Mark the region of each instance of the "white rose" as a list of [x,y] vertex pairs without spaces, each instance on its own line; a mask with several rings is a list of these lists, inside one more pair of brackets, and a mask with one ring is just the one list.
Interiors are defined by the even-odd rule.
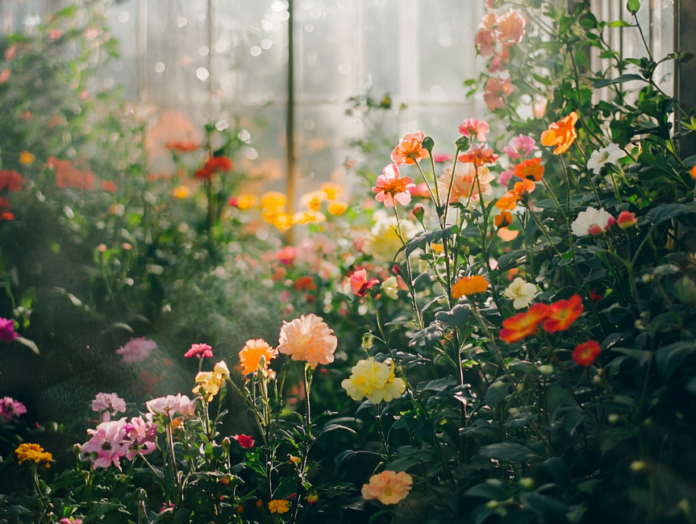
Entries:
[[506,296],[511,299],[513,299],[513,307],[516,309],[521,309],[527,307],[532,302],[537,291],[537,287],[533,284],[526,281],[518,276],[505,291]]

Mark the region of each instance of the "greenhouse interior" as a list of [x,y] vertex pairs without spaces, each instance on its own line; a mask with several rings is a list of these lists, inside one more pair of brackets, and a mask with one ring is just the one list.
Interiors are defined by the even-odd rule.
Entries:
[[696,524],[696,7],[694,0],[0,0],[0,524],[448,524]]

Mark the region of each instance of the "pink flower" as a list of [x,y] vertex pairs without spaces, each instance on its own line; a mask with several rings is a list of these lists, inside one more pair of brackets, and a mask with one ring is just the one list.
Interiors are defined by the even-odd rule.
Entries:
[[61,31],[54,29],[53,29],[49,31],[49,37],[51,40],[55,40],[61,37],[62,35]]
[[254,447],[255,442],[253,437],[246,435],[240,435],[235,437],[238,442],[242,448],[246,449],[250,449]]
[[412,197],[430,198],[430,194],[428,186],[425,182],[419,184],[409,188],[408,190]]
[[376,201],[381,202],[388,207],[395,207],[396,202],[406,206],[411,200],[410,188],[415,186],[409,177],[400,178],[399,170],[396,164],[389,164],[384,168],[383,173],[377,178],[376,185],[372,190],[376,195]]
[[[126,411],[126,404],[124,400],[118,397],[116,393],[107,394],[105,393],[98,393],[92,403],[92,410],[96,412],[104,412],[102,416],[102,422],[106,422],[110,420],[110,415],[115,416],[120,412],[125,413]],[[111,414],[109,412],[109,410],[113,410]]]
[[145,455],[155,451],[156,447],[155,441],[158,425],[153,422],[153,415],[149,413],[145,415],[145,420],[141,417],[133,417],[129,425],[127,436],[132,443],[125,457],[131,461],[140,454]]
[[634,213],[626,211],[622,211],[619,215],[616,221],[621,229],[628,229],[636,225],[638,221],[637,220]]
[[160,508],[159,514],[161,514],[168,511],[173,511],[174,507],[175,509],[175,504],[170,502],[166,502],[164,506]]
[[409,165],[415,165],[418,160],[424,159],[429,157],[429,151],[421,145],[424,138],[423,132],[419,131],[416,133],[412,133],[404,135],[392,153],[391,158],[394,163],[398,165],[404,164]]
[[8,344],[13,343],[18,336],[14,330],[14,321],[10,319],[0,318],[0,340]]
[[492,73],[505,71],[510,58],[509,48],[511,44],[504,44],[501,51],[499,53],[495,54],[491,61],[491,64],[488,71]]
[[63,518],[58,521],[58,524],[82,524],[82,520],[81,519],[67,518]]
[[494,30],[480,29],[476,34],[474,42],[477,47],[478,45],[478,51],[481,56],[486,57],[493,55],[495,53],[496,33]]
[[465,119],[460,125],[458,129],[461,134],[469,138],[473,138],[475,136],[478,141],[482,142],[486,142],[486,136],[490,131],[489,125],[486,121],[477,119]]
[[290,246],[286,246],[277,253],[276,256],[280,262],[284,265],[291,265],[296,255],[296,251],[294,247]]
[[10,77],[11,73],[10,69],[5,69],[1,71],[0,72],[0,84],[2,84],[6,82]]
[[5,49],[4,55],[5,61],[10,62],[16,57],[18,46],[17,44],[14,44]]
[[375,278],[367,279],[367,272],[364,268],[360,270],[356,271],[350,276],[350,282],[351,288],[354,294],[361,297],[365,297],[370,289],[379,283],[379,280]]
[[212,347],[206,344],[203,343],[199,344],[193,344],[189,350],[184,354],[185,358],[191,358],[195,357],[200,358],[212,358],[213,356]]
[[112,464],[121,471],[120,458],[125,456],[131,443],[124,440],[131,426],[126,422],[126,418],[121,419],[116,421],[104,422],[98,425],[95,430],[89,429],[87,431],[92,437],[88,442],[82,445],[82,460],[90,459],[93,463],[92,469],[103,468],[109,468]]
[[537,119],[543,118],[546,112],[547,102],[546,98],[535,96],[535,100],[533,106],[534,114]]
[[176,396],[170,395],[154,399],[145,403],[149,413],[156,414],[168,415],[171,419],[176,412],[180,413],[183,415],[190,415],[193,407],[193,413],[195,413],[195,402],[193,402],[185,395],[177,394]]
[[499,183],[503,186],[507,186],[509,180],[513,177],[515,173],[514,169],[509,169],[502,172],[499,178]]
[[476,178],[477,168],[471,163],[461,163],[457,165],[453,182],[451,168],[447,169],[444,174],[439,177],[437,182],[440,195],[444,202],[448,193],[450,184],[452,184],[450,199],[450,203],[461,202],[465,203],[469,198],[472,206],[480,201],[479,185],[484,196],[492,195],[492,187],[490,183],[494,180],[495,176],[485,167],[478,167],[478,184]]
[[122,362],[129,364],[136,363],[142,361],[148,357],[153,349],[157,348],[157,345],[154,341],[148,340],[144,337],[132,339],[117,351],[115,353],[122,355]]
[[443,163],[451,160],[452,158],[450,155],[446,154],[435,154],[434,153],[433,158],[434,163]]
[[492,77],[488,79],[485,87],[484,96],[484,100],[490,110],[500,109],[506,107],[502,98],[510,95],[514,88],[511,83],[511,79],[509,78],[504,79]]
[[362,497],[367,500],[376,499],[385,504],[396,504],[407,497],[411,489],[412,481],[412,477],[408,474],[404,472],[397,472],[386,470],[370,478],[369,484],[364,484],[362,488]]
[[334,361],[334,356],[337,346],[337,340],[332,331],[320,317],[311,314],[295,319],[290,322],[284,322],[280,335],[277,349],[281,353],[291,356],[293,360],[306,361],[314,368],[319,364],[325,365]]
[[503,150],[510,158],[514,160],[519,159],[523,154],[526,159],[527,154],[537,149],[535,145],[535,140],[531,137],[521,134],[517,137],[515,137],[510,141],[509,145],[504,147]]
[[27,410],[23,403],[19,402],[15,400],[10,397],[5,397],[2,399],[0,399],[0,414],[6,421],[8,423],[12,422],[13,417],[18,417],[22,415],[27,413]]
[[526,21],[523,16],[511,9],[498,18],[497,26],[499,39],[503,42],[520,43],[525,33],[525,29]]
[[291,299],[291,295],[290,291],[286,290],[285,290],[280,293],[279,298],[280,302],[286,302]]

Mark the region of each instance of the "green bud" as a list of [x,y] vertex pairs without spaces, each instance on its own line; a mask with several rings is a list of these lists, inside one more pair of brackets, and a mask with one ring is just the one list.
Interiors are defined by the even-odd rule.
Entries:
[[643,461],[634,461],[631,465],[630,467],[633,472],[638,472],[645,471],[649,469],[648,465]]
[[363,335],[362,342],[362,348],[367,350],[372,348],[373,346],[374,337],[371,333],[367,333]]
[[543,365],[538,368],[541,374],[547,377],[552,375],[555,371],[553,366],[551,365]]
[[422,146],[426,149],[432,154],[432,152],[434,145],[434,141],[430,136],[426,136],[422,141]]
[[496,509],[497,508],[499,504],[498,501],[492,500],[491,500],[486,504],[486,508],[490,510]]
[[225,437],[222,441],[221,445],[224,450],[226,454],[230,452],[229,451],[231,444],[229,437]]

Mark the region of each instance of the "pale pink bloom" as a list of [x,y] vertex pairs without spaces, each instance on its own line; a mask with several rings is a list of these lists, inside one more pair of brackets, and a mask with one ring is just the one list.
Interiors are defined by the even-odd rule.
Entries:
[[319,364],[325,365],[334,361],[334,356],[337,346],[337,338],[333,335],[333,331],[325,324],[321,318],[313,314],[310,314],[284,323],[280,335],[277,349],[281,353],[291,356],[293,360],[306,361],[314,368]]
[[486,30],[492,30],[497,26],[498,22],[498,15],[494,12],[490,12],[483,16],[479,25],[479,28]]
[[443,163],[451,160],[452,158],[450,155],[446,154],[435,154],[434,153],[433,158],[434,163]]
[[506,65],[509,61],[510,56],[509,51],[510,44],[504,44],[501,51],[495,55],[492,59],[491,64],[488,71],[492,73],[505,71],[507,69],[507,65]]
[[189,350],[184,354],[185,358],[191,358],[195,357],[200,358],[212,358],[213,356],[212,347],[203,343],[198,344],[193,344]]
[[87,432],[91,435],[91,439],[81,447],[82,455],[82,460],[90,459],[93,463],[92,469],[110,467],[112,464],[120,470],[121,468],[119,460],[127,454],[130,444],[129,440],[124,442],[127,433],[130,429],[130,425],[126,423],[126,418],[114,421],[104,422],[98,425],[96,429],[88,429]]
[[412,197],[430,198],[430,193],[428,187],[428,185],[424,182],[409,188],[408,190]]
[[4,418],[7,423],[10,423],[14,417],[18,417],[23,414],[27,414],[27,410],[23,403],[19,402],[15,400],[10,397],[5,397],[2,399],[0,399],[0,416]]
[[170,511],[174,511],[172,510],[176,507],[174,503],[168,502],[164,504],[164,506],[160,508],[159,514],[161,514]]
[[181,403],[179,407],[179,413],[183,416],[190,417],[195,416],[196,413],[197,399],[190,400],[188,403],[184,402],[183,399],[187,399],[187,397],[183,397]]
[[498,18],[497,26],[499,39],[503,42],[509,42],[519,44],[525,34],[526,21],[523,16],[511,9]]
[[488,79],[485,87],[484,96],[484,100],[490,110],[500,109],[505,107],[503,97],[507,97],[513,91],[514,87],[512,86],[510,78],[503,79],[494,77]]
[[122,355],[122,362],[130,364],[142,361],[148,357],[153,349],[157,348],[157,345],[154,341],[148,340],[144,337],[132,339],[117,351],[115,353]]
[[499,183],[503,186],[507,186],[508,183],[515,173],[514,169],[509,169],[502,172],[499,178]]
[[132,443],[126,455],[127,459],[132,461],[139,454],[145,455],[155,451],[156,447],[155,440],[158,425],[154,423],[152,414],[148,413],[142,417],[133,417],[130,422],[129,428],[127,432],[127,436]]
[[317,250],[317,251],[321,251],[324,255],[331,255],[336,250],[337,246],[335,242],[326,236],[321,234],[319,234],[314,236],[314,240]]
[[320,264],[320,257],[318,256],[316,243],[313,238],[303,238],[295,249],[296,253],[295,259],[296,263],[306,263],[314,270]]
[[383,173],[377,179],[376,186],[371,189],[376,195],[376,201],[381,202],[388,207],[395,207],[396,202],[406,206],[411,200],[410,188],[415,186],[409,177],[400,178],[399,170],[396,164],[389,164],[384,168]]
[[485,5],[486,8],[490,10],[495,8],[495,1],[497,0],[486,0]]
[[503,150],[510,158],[514,160],[518,159],[523,155],[526,159],[527,154],[537,149],[534,138],[521,134],[520,135],[511,139],[509,145],[504,147]]
[[93,39],[97,37],[100,33],[100,30],[96,28],[89,28],[85,30],[83,34],[84,34],[85,38],[89,39]]
[[539,96],[535,96],[535,100],[533,106],[534,114],[537,119],[543,118],[546,113],[547,102],[546,98],[541,97]]
[[[450,197],[450,203],[459,202],[466,203],[471,194],[470,202],[473,205],[480,201],[479,186],[476,182],[476,167],[471,163],[459,163],[456,169]],[[492,195],[492,190],[491,182],[496,177],[485,167],[478,167],[478,182],[480,183],[481,193],[485,196]],[[452,168],[448,168],[438,179],[438,186],[439,192],[443,201],[445,200],[452,178]]]
[[367,500],[376,499],[387,505],[392,504],[396,504],[407,497],[412,485],[412,477],[405,472],[397,472],[386,470],[381,473],[374,475],[370,478],[369,484],[364,484],[362,488],[362,497]]
[[[96,412],[104,412],[102,415],[102,422],[106,422],[110,420],[111,415],[116,416],[118,412],[126,413],[126,404],[124,400],[118,397],[116,393],[107,394],[105,393],[98,393],[92,403],[92,410]],[[110,409],[112,413],[108,413]]]
[[496,33],[492,30],[480,29],[476,34],[474,42],[478,49],[479,54],[485,57],[491,56],[495,53],[496,39]]
[[145,404],[149,412],[153,414],[165,414],[172,418],[175,413],[182,413],[182,409],[189,411],[191,402],[187,396],[179,394],[175,395],[170,395],[154,399],[149,401]]
[[489,125],[486,121],[477,119],[466,119],[460,124],[458,129],[461,134],[469,138],[475,137],[479,142],[486,142],[486,136],[490,131]]
[[279,298],[280,302],[287,302],[291,297],[291,292],[287,290],[285,290],[280,293]]
[[55,40],[61,37],[62,35],[61,31],[54,29],[53,29],[49,31],[49,37],[51,40]]
[[602,208],[596,209],[592,207],[588,207],[587,209],[579,213],[576,219],[571,225],[571,229],[573,234],[580,237],[590,235],[594,236],[602,233],[615,223],[615,218]]
[[409,165],[415,165],[418,160],[421,160],[429,157],[429,151],[421,145],[424,138],[424,134],[421,130],[416,133],[410,133],[403,136],[398,144],[391,154],[391,158],[394,163],[398,165],[404,164]]
[[324,260],[319,264],[318,274],[321,278],[328,279],[337,277],[340,273],[340,271],[335,265],[328,261]]
[[14,44],[10,46],[5,50],[4,55],[5,61],[10,62],[16,57],[18,46],[17,44]]

